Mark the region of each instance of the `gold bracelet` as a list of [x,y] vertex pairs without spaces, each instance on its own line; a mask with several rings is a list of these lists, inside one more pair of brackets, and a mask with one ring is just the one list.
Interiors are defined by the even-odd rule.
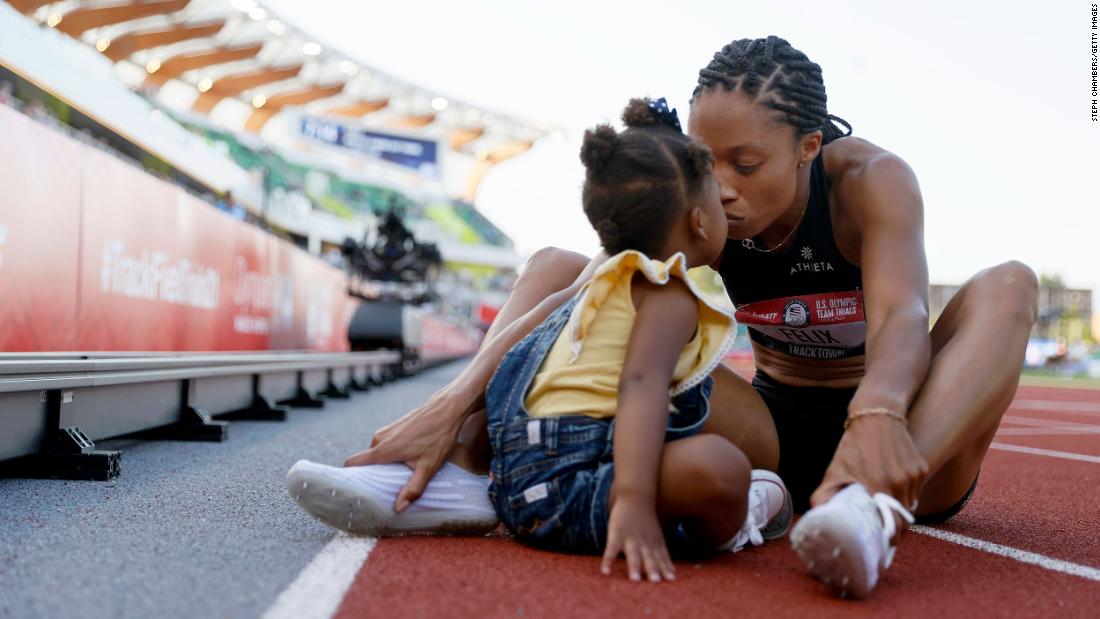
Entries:
[[903,426],[907,426],[907,419],[905,415],[889,408],[881,407],[862,408],[853,413],[849,414],[843,426],[846,431],[853,420],[866,416],[879,415],[887,416],[900,422]]

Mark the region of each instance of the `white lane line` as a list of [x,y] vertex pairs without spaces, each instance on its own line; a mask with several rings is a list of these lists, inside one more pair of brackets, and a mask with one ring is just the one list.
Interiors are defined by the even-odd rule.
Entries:
[[1069,429],[1074,429],[1081,433],[1100,433],[1100,425],[1087,424],[1069,421],[1037,418],[1025,417],[1014,415],[1005,415],[1002,419],[1002,423],[1013,425],[1048,428]]
[[1065,401],[1047,400],[1014,400],[1010,406],[1010,410],[1014,408],[1032,410],[1041,410],[1049,412],[1058,412],[1091,413],[1100,414],[1100,402]]
[[1100,582],[1100,569],[1052,558],[1047,556],[962,535],[955,533],[920,525],[910,527],[911,531],[967,547],[1012,559],[1020,562],[1035,565],[1053,571],[1076,576],[1091,580]]
[[1035,417],[1028,417],[1010,414],[1003,416],[1002,420],[1010,423],[1040,427],[1075,427],[1084,430],[1100,430],[1100,425],[1067,420],[1063,420]]
[[1044,449],[995,442],[990,445],[990,449],[995,449],[1064,459],[1081,461],[1095,463],[1100,463],[1100,457],[1069,452]]
[[996,436],[1000,437],[1013,436],[1082,436],[1090,433],[1074,428],[1035,428],[1031,427],[1027,428],[1007,428],[1001,427],[996,431]]
[[334,537],[302,571],[291,585],[281,593],[272,606],[262,615],[262,619],[330,619],[338,609],[355,577],[377,542],[376,538],[346,536],[341,533]]

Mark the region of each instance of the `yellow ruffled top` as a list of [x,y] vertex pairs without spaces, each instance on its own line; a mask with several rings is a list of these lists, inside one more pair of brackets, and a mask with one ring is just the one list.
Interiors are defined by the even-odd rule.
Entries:
[[683,349],[677,362],[669,389],[670,397],[682,393],[702,382],[721,361],[733,343],[735,333],[733,313],[701,292],[689,276],[686,258],[681,252],[664,261],[651,259],[639,252],[630,250],[618,254],[603,263],[582,290],[568,322],[554,343],[533,381],[525,402],[528,415],[535,417],[570,415],[584,415],[596,418],[613,417],[617,409],[619,380],[624,365],[627,347],[636,315],[631,289],[634,276],[639,273],[654,285],[665,285],[675,276],[686,284],[699,302],[699,321],[696,333]]

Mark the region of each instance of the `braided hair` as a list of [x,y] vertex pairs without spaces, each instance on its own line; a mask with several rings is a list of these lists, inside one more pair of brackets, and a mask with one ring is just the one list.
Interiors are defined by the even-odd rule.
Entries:
[[[801,136],[821,129],[824,144],[851,134],[853,128],[847,121],[828,113],[826,93],[822,77],[821,67],[784,39],[769,35],[766,39],[741,39],[724,46],[707,66],[700,71],[698,83],[692,95],[692,102],[701,94],[720,86],[727,91],[741,90],[769,108],[782,113],[788,123],[794,126]],[[835,123],[843,125],[848,133],[842,133]]]
[[579,156],[587,169],[582,194],[583,210],[595,229],[604,248],[611,255],[627,250],[635,250],[655,258],[663,247],[675,219],[703,186],[703,181],[711,170],[713,159],[706,147],[682,133],[673,114],[656,106],[664,101],[654,102],[647,98],[631,100],[621,115],[627,129],[619,133],[606,123],[586,131]]

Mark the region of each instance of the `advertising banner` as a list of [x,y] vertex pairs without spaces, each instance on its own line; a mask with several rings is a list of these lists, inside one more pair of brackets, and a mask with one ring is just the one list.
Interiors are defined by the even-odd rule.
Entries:
[[348,324],[357,301],[346,294],[346,276],[320,259],[245,222],[238,221],[188,193],[106,153],[85,145],[0,105],[0,132],[20,147],[19,157],[6,158],[0,170],[3,192],[0,201],[0,351],[228,351],[286,349],[320,351],[348,351]]
[[7,106],[0,105],[0,135],[4,136],[6,154],[0,167],[0,351],[71,350],[76,334],[80,208],[80,175],[71,172],[80,169],[85,147],[61,134],[44,127]]
[[420,357],[426,361],[432,361],[468,355],[476,352],[480,343],[478,339],[463,329],[428,314],[424,314],[420,320]]
[[300,135],[307,139],[350,150],[367,156],[397,164],[414,170],[427,177],[435,179],[439,178],[438,144],[434,141],[374,131],[342,124],[331,120],[313,117],[302,117],[299,124]]

